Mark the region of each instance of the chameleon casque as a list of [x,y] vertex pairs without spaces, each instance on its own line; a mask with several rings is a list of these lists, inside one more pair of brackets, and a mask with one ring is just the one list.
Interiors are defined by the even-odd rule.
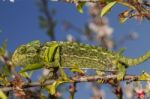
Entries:
[[[70,68],[71,69],[78,68],[78,70],[82,69],[83,68],[89,68],[94,69],[98,71],[100,70],[105,71],[117,71],[118,78],[119,80],[123,79],[124,76],[126,72],[126,68],[137,65],[145,61],[150,58],[150,51],[148,52],[144,55],[140,57],[135,59],[131,58],[128,58],[122,55],[122,51],[118,52],[113,52],[101,47],[92,46],[87,44],[83,44],[74,42],[62,42],[56,41],[48,42],[44,44],[41,44],[40,41],[36,40],[24,45],[22,45],[16,49],[12,57],[12,63],[16,66],[27,66],[28,64],[28,67],[33,64],[41,64],[36,67],[37,68],[44,68],[42,67],[50,68],[48,67],[53,68],[58,67],[62,74],[65,74],[63,70],[64,67]],[[29,69],[33,70],[34,66],[32,69],[32,67]]]

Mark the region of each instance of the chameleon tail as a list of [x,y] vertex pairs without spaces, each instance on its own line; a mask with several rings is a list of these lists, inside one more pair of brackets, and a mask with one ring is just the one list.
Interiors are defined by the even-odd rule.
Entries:
[[149,59],[150,59],[150,51],[147,52],[147,53],[140,57],[135,59],[131,58],[123,57],[125,56],[120,57],[120,59],[119,60],[124,63],[128,66],[134,66],[142,63]]

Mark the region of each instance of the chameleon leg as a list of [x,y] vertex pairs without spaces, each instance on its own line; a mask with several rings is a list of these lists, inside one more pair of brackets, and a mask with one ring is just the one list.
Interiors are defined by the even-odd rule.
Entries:
[[71,69],[72,72],[76,72],[81,74],[85,74],[86,73],[77,66],[79,65],[73,65]]
[[55,62],[59,69],[63,80],[68,81],[70,81],[69,78],[62,67],[61,68],[60,61],[60,48],[58,47],[56,51],[55,58]]
[[[45,53],[45,59],[49,64],[50,66],[48,67],[52,67],[52,68],[56,66],[57,68],[58,66],[58,70],[59,69],[63,80],[68,80],[68,78],[66,74],[60,64],[60,48],[58,43],[56,41],[55,43],[48,45],[47,43],[47,47],[48,47],[50,48],[46,50]],[[51,66],[51,62],[52,64],[54,62],[53,66]]]
[[64,71],[59,62],[59,60],[57,63],[59,71],[60,69],[61,76],[58,80],[54,81],[53,84],[48,86],[49,91],[51,95],[55,95],[57,90],[57,88],[60,84],[68,82],[72,82],[71,81],[67,75]]
[[104,75],[105,73],[104,72],[100,70],[96,70],[96,74],[99,75]]
[[[98,70],[96,70],[96,74],[100,76],[104,75],[105,73],[105,72]],[[104,80],[98,80],[97,82],[101,84],[105,83],[104,82]]]
[[119,55],[123,54],[123,53],[126,49],[125,48],[121,48],[118,52]]
[[51,79],[56,79],[58,77],[56,72],[57,70],[57,68],[49,68],[43,72],[47,71],[48,73],[47,74],[42,76],[40,79],[41,85],[43,85],[44,84],[46,80]]
[[57,88],[60,84],[68,82],[72,82],[71,81],[67,75],[64,70],[61,66],[60,61],[60,48],[58,45],[57,48],[55,47],[56,48],[54,52],[53,50],[53,54],[55,52],[54,56],[52,56],[54,59],[55,66],[57,66],[60,71],[61,75],[60,79],[59,79],[55,81],[54,82],[52,85],[47,86],[47,87],[49,90],[50,94],[55,95],[56,93]]
[[124,65],[120,63],[117,64],[119,71],[117,78],[118,81],[123,80],[124,77],[126,73],[126,69]]

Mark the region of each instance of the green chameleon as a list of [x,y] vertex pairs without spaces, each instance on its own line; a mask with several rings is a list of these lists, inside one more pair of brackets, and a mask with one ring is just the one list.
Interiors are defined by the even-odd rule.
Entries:
[[125,75],[126,71],[126,68],[137,65],[145,61],[150,58],[150,51],[148,52],[144,55],[136,59],[130,58],[128,58],[122,55],[122,54],[124,50],[120,50],[119,52],[114,52],[101,47],[93,46],[87,44],[83,44],[74,42],[61,42],[57,41],[47,42],[45,44],[41,44],[40,41],[36,40],[24,45],[22,45],[16,49],[12,57],[12,63],[16,66],[25,66],[25,69],[22,71],[27,71],[42,68],[57,68],[60,70],[63,80],[67,80],[68,78],[63,69],[64,68],[69,68],[74,71],[78,72],[82,72],[81,68],[82,69],[85,68],[89,68],[94,69],[97,71],[116,71],[118,80],[122,80]]

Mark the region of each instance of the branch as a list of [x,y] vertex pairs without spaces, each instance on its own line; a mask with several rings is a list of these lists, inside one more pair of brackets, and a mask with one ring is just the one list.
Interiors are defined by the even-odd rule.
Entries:
[[[88,82],[99,81],[103,81],[103,83],[109,83],[110,80],[116,80],[117,76],[118,75],[111,75],[105,76],[101,76],[95,75],[97,76],[88,76],[74,77],[71,78],[73,82],[79,83],[82,82]],[[55,80],[49,80],[47,81],[43,84],[42,84],[39,82],[25,83],[22,88],[24,89],[32,87],[39,87],[48,85],[52,84]],[[126,75],[122,81],[126,80],[139,81],[146,81],[149,79],[141,79],[141,74],[140,76],[132,75]],[[14,90],[13,89],[13,87],[1,87],[0,90],[6,92]]]
[[2,55],[0,57],[2,61],[3,59],[3,62],[7,65],[9,69],[12,73],[12,74],[16,76],[17,74],[17,72],[16,72],[14,67],[8,56]]
[[79,1],[73,0],[50,0],[53,2],[65,2],[70,3],[83,2],[89,2],[96,3],[101,1],[99,0],[77,0]]
[[48,0],[40,0],[41,4],[42,12],[43,13],[45,18],[46,18],[48,26],[47,27],[47,32],[48,36],[50,36],[52,41],[55,40],[55,31],[54,30],[55,26],[55,22],[52,14],[49,9],[48,4]]
[[[96,3],[101,1],[102,0],[49,0],[52,2],[65,2],[70,3],[83,2],[87,2]],[[150,2],[148,1],[143,1],[142,5],[143,4],[144,4],[148,6],[150,6]],[[127,0],[119,0],[122,1],[127,2]],[[102,2],[103,2],[104,1],[102,1]]]

